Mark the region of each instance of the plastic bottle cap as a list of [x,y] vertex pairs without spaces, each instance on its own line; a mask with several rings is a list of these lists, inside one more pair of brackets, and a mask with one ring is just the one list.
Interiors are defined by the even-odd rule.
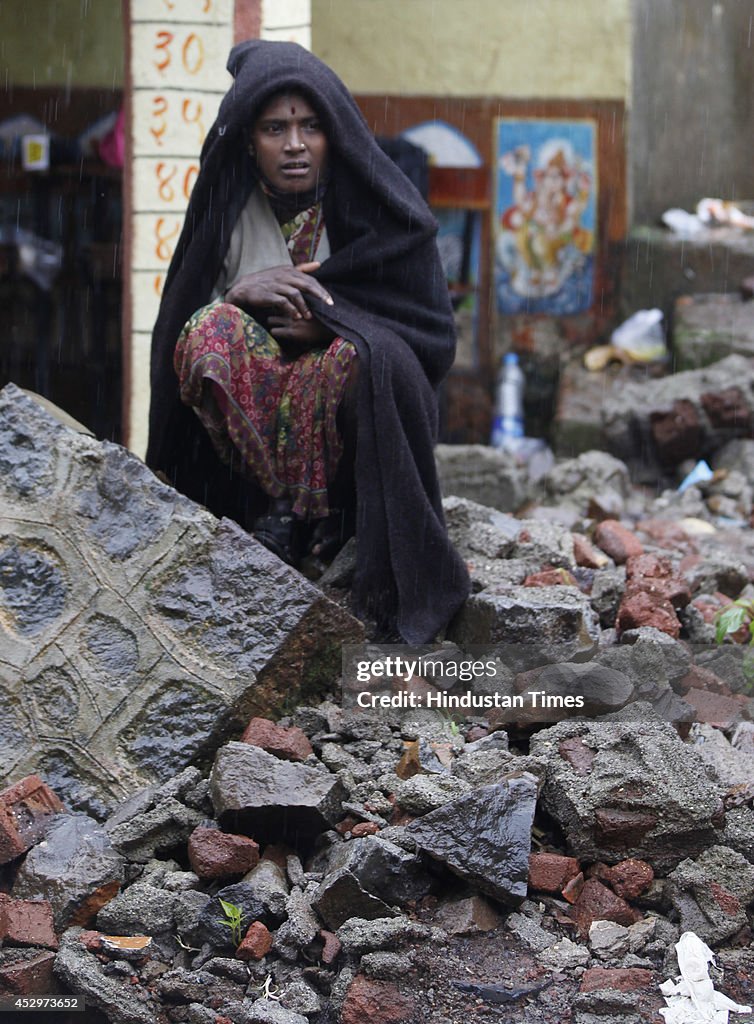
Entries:
[[517,353],[513,352],[507,352],[504,357],[504,365],[518,365],[518,357]]

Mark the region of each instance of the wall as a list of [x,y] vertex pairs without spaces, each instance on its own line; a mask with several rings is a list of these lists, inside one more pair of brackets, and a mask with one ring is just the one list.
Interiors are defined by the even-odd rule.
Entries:
[[117,0],[8,0],[0,4],[0,73],[3,83],[9,82],[19,86],[42,86],[63,85],[71,87],[118,88],[122,86],[124,73],[124,43],[121,1]]
[[573,98],[630,99],[630,0],[465,0],[312,0],[312,50],[339,73],[354,92],[417,95]]
[[634,222],[654,222],[667,207],[676,206],[692,210],[704,196],[754,200],[754,162],[750,156],[754,127],[754,5],[739,0],[635,0],[633,117],[630,138]]

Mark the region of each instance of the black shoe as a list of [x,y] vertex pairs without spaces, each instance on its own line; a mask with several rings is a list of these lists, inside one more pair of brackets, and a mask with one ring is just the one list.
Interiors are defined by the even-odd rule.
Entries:
[[300,553],[298,542],[298,522],[291,510],[290,502],[281,500],[271,503],[271,510],[266,514],[256,519],[253,525],[252,534],[259,542],[283,561],[292,566],[297,567]]

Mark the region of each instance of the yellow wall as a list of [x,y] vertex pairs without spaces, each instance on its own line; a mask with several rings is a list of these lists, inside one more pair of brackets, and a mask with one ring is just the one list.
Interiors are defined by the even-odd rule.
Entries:
[[630,103],[631,0],[312,0],[312,50],[339,73],[351,90],[359,93],[432,95],[618,99]]
[[24,86],[68,85],[74,87],[118,88],[123,84],[124,52],[121,0],[0,0],[0,75],[2,81]]

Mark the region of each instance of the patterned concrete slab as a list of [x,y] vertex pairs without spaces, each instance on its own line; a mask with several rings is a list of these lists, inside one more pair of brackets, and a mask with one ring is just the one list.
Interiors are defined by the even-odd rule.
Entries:
[[0,785],[38,771],[68,803],[99,814],[144,783],[161,782],[196,758],[208,757],[254,714],[266,714],[290,698],[338,674],[341,643],[361,640],[361,625],[232,522],[218,519],[158,480],[142,462],[121,447],[75,433],[12,384],[0,391],[0,749]]

